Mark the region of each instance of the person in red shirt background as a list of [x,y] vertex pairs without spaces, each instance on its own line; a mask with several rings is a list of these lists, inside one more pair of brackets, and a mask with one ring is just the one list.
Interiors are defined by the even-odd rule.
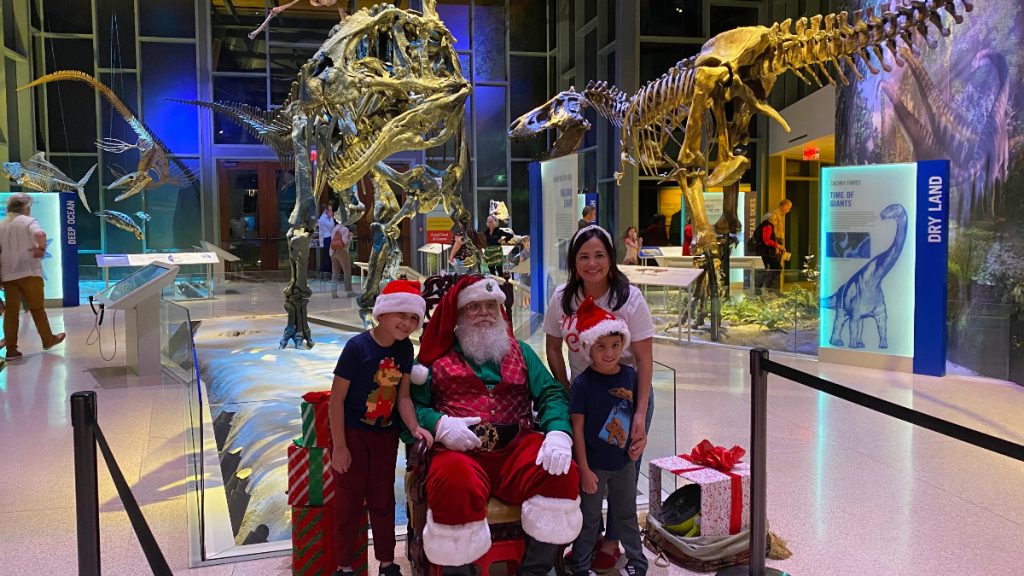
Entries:
[[782,233],[785,216],[792,208],[792,202],[787,199],[783,199],[777,208],[767,213],[761,222],[754,231],[754,241],[765,268],[755,286],[755,295],[761,295],[763,290],[778,291],[780,287],[781,268],[784,254],[786,253]]

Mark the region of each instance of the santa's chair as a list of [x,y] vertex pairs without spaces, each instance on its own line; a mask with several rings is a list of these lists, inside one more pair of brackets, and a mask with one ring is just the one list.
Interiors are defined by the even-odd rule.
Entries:
[[[406,539],[407,555],[412,567],[413,576],[439,576],[442,567],[431,564],[425,555],[422,536],[427,514],[426,481],[431,455],[422,439],[407,449],[407,470],[405,480],[408,508],[408,527]],[[488,552],[473,563],[477,568],[479,576],[489,576],[491,565],[502,563],[507,565],[507,574],[515,574],[525,550],[525,534],[521,526],[520,507],[509,505],[492,497],[487,504],[487,520],[491,534],[492,544]],[[429,320],[431,310],[463,275],[457,275],[431,276],[424,281],[422,293],[427,305],[424,327]],[[513,292],[511,283],[507,281],[500,285],[505,295],[506,319],[512,319]],[[561,574],[561,553],[559,553],[558,570]]]

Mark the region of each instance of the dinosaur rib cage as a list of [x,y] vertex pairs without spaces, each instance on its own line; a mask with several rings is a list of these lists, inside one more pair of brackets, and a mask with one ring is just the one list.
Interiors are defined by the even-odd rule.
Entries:
[[[654,176],[661,175],[661,167],[668,162],[674,169],[679,169],[674,159],[665,154],[665,146],[672,139],[683,145],[674,135],[675,130],[684,129],[694,93],[696,70],[692,65],[694,58],[689,58],[680,62],[657,79],[647,82],[627,104],[622,116],[622,123],[625,132],[623,140],[632,150],[631,156],[636,160],[638,167],[645,175]],[[705,122],[703,127],[708,128],[709,122]]]
[[[825,65],[831,63],[843,84],[849,83],[841,69],[840,60],[846,63],[857,78],[862,79],[855,58],[862,62],[872,75],[881,71],[872,64],[873,54],[884,71],[893,69],[885,60],[885,48],[896,65],[902,66],[900,39],[914,55],[921,53],[914,41],[916,33],[930,49],[938,44],[929,35],[929,25],[943,36],[948,36],[951,30],[942,23],[942,11],[946,11],[957,25],[964,19],[957,11],[956,2],[960,1],[966,13],[973,10],[972,0],[905,0],[893,10],[888,10],[876,15],[874,6],[852,13],[852,23],[847,11],[809,18],[803,17],[793,22],[789,20],[774,24],[770,30],[774,43],[774,55],[762,61],[761,74],[765,76],[779,75],[789,69],[806,83],[811,84],[803,73],[807,74],[821,87],[822,81],[815,72],[816,68],[829,84],[836,84]],[[790,24],[795,24],[795,31],[790,31]]]

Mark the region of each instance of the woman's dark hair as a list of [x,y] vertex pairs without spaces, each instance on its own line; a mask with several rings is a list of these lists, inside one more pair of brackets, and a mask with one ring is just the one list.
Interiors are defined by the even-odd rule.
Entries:
[[593,238],[599,238],[609,255],[609,265],[608,278],[610,295],[608,302],[613,312],[619,310],[629,298],[630,286],[628,278],[616,266],[616,251],[608,233],[599,227],[593,225],[578,230],[571,239],[566,261],[568,279],[564,289],[561,302],[563,311],[567,316],[574,313],[574,300],[583,301],[583,284],[577,274],[575,259],[582,245]]

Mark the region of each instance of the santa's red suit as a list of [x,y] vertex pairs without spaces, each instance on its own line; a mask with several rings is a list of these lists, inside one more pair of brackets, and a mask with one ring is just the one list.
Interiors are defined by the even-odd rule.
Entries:
[[[571,459],[571,445],[567,395],[560,383],[556,382],[530,347],[513,339],[502,361],[477,365],[465,357],[453,336],[458,307],[483,300],[504,301],[504,295],[493,278],[469,277],[460,280],[435,309],[424,335],[418,359],[430,372],[415,367],[412,381],[429,383],[411,386],[420,425],[436,432],[437,439],[426,485],[428,514],[423,536],[425,554],[434,565],[457,566],[471,563],[484,554],[491,544],[486,517],[486,501],[492,496],[512,505],[521,505],[522,528],[533,540],[550,546],[570,543],[577,537],[582,524],[577,470]],[[478,436],[483,440],[468,444]]]

